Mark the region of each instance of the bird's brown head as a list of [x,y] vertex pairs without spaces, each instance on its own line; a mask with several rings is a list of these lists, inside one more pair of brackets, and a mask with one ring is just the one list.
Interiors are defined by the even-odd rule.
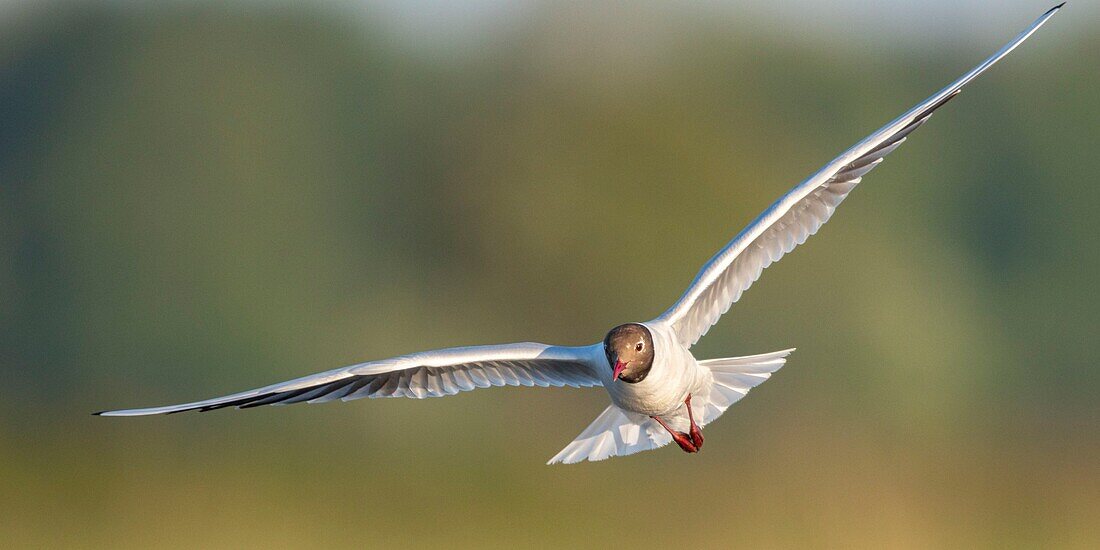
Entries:
[[609,366],[612,370],[613,381],[618,380],[629,383],[638,383],[645,379],[653,365],[654,351],[652,336],[648,328],[635,322],[614,327],[606,336],[604,342],[604,349]]

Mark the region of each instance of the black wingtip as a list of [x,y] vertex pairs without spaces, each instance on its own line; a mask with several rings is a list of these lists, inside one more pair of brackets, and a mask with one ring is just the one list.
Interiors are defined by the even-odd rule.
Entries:
[[1067,2],[1063,2],[1059,4],[1048,10],[1044,15],[1049,14],[1063,7],[1066,3]]
[[100,416],[109,411],[103,410],[105,411],[100,411],[91,413],[93,417],[94,416]]

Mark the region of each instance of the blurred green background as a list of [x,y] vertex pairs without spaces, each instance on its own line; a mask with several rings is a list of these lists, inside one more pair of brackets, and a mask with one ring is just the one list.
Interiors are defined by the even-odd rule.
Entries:
[[[1082,547],[1100,546],[1100,314],[1100,220],[1098,6],[1078,1],[950,104],[858,189],[817,237],[772,268],[696,348],[701,359],[799,348],[784,369],[710,428],[705,451],[690,457],[673,448],[592,464],[544,467],[607,403],[602,390],[496,389],[435,400],[388,400],[131,419],[92,418],[92,410],[171,403],[214,396],[370,359],[453,345],[518,341],[588,344],[619,322],[653,318],[676,298],[704,261],[775,198],[854,142],[972,67],[1049,7],[1032,2],[875,5],[843,0],[829,3],[595,5],[481,0],[460,6],[420,0],[369,4],[56,2],[0,3],[0,536],[6,547],[92,548],[721,546],[774,547]],[[642,226],[646,238],[622,239]]]

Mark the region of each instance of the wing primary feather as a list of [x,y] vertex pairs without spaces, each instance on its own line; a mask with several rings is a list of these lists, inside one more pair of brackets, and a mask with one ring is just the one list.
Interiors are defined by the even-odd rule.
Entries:
[[805,240],[802,236],[815,234],[864,175],[875,167],[916,129],[925,123],[933,113],[959,94],[964,86],[1014,49],[1038,29],[1057,10],[1058,6],[1047,12],[992,55],[947,86],[905,112],[851,147],[781,197],[731,240],[705,264],[676,303],[653,321],[670,325],[682,344],[688,347],[694,345],[760,275],[762,270]]
[[[201,412],[206,412],[223,408],[230,407],[239,406],[250,402],[269,397],[274,394],[268,393],[252,397],[239,399],[235,400],[199,408],[197,410]],[[188,410],[196,410],[194,409],[185,409]],[[184,411],[176,411],[180,413]]]
[[309,402],[313,403],[320,403],[342,399],[346,396],[356,391],[363,386],[370,383],[371,378],[366,376],[355,376],[349,379],[349,383],[345,386],[334,390],[328,394],[314,399]]
[[302,402],[321,403],[338,399],[345,401],[366,397],[399,397],[422,398],[452,395],[462,391],[493,386],[592,386],[601,384],[591,362],[601,344],[578,347],[566,347],[527,342],[512,344],[466,347],[423,352],[331,370],[260,388],[217,398],[169,406],[94,412],[98,416],[138,416],[175,413],[194,410],[209,411],[231,407],[250,408],[268,405],[288,405]]
[[267,398],[251,401],[248,403],[243,404],[238,408],[244,409],[277,403],[289,398],[299,395],[311,390],[313,388],[305,388],[284,392],[273,393]]

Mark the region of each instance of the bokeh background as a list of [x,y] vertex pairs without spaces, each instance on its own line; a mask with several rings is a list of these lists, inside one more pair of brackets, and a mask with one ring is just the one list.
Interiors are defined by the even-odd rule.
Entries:
[[171,403],[213,396],[370,359],[453,345],[532,340],[566,344],[589,344],[618,322],[653,318],[676,298],[706,259],[774,199],[839,152],[976,64],[1050,6],[1033,2],[829,2],[576,4],[482,0],[461,4],[421,0],[389,3],[5,2],[0,5],[0,532],[5,547],[89,548],[726,546],[765,547],[1097,547],[1100,543],[1100,290],[1100,209],[1098,5],[1073,2],[1026,44],[970,87],[864,182],[820,234],[767,272],[696,349],[704,359],[799,347],[786,367],[708,429],[706,450],[690,457],[673,448],[592,464],[543,466],[605,407],[603,391],[506,388],[426,401],[389,400],[132,419],[92,418],[92,410]]

